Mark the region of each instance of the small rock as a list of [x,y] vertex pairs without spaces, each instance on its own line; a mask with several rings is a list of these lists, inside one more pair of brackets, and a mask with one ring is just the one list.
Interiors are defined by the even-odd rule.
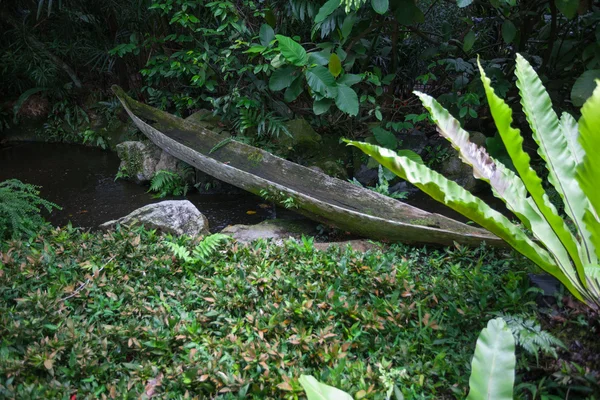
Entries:
[[366,164],[362,164],[357,172],[355,173],[354,178],[364,186],[375,186],[378,181],[378,168],[369,168]]
[[409,132],[405,134],[398,135],[398,139],[401,140],[401,144],[400,149],[406,149],[411,150],[420,155],[422,155],[424,150],[427,145],[427,138],[426,134],[416,129],[414,129]]
[[262,239],[273,239],[280,243],[289,238],[300,238],[303,234],[308,235],[315,235],[314,225],[306,221],[301,221],[281,220],[275,219],[273,220],[267,220],[255,225],[233,225],[225,228],[220,232],[231,236],[239,242],[244,243],[249,243],[255,240]]
[[279,137],[279,142],[282,147],[293,148],[296,152],[299,148],[304,149],[318,148],[322,139],[320,135],[316,132],[308,122],[302,118],[298,118],[284,123],[291,136],[281,133]]
[[100,225],[100,229],[108,229],[113,228],[116,224],[125,225],[131,225],[142,224],[151,229],[157,229],[164,232],[179,235],[188,235],[192,237],[209,234],[209,225],[206,218],[192,203],[187,200],[169,200],[147,205],[136,210],[124,217],[104,223]]

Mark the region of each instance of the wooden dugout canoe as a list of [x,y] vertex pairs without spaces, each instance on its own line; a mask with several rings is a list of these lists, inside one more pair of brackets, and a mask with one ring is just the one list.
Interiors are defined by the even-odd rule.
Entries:
[[466,245],[478,246],[482,241],[495,246],[505,246],[503,241],[486,230],[464,224],[441,215],[428,212],[375,192],[275,156],[258,148],[235,141],[223,145],[223,137],[195,122],[177,117],[132,99],[118,86],[113,85],[112,89],[137,127],[156,145],[175,157],[216,178],[257,195],[265,190],[282,199],[292,197],[297,212],[317,221],[369,238],[394,242],[450,245],[454,242]]

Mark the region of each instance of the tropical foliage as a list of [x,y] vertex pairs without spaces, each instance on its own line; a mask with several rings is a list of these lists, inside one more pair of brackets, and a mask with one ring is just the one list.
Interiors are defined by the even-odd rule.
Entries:
[[[597,260],[600,255],[600,197],[597,187],[600,177],[600,165],[595,153],[600,146],[600,119],[597,111],[600,107],[600,87],[596,88],[581,110],[581,117],[578,122],[566,112],[559,118],[553,109],[551,101],[538,76],[528,62],[517,54],[516,76],[523,108],[538,146],[538,153],[545,163],[548,171],[548,182],[559,195],[563,204],[560,212],[550,200],[539,175],[531,166],[530,157],[523,148],[523,138],[519,130],[512,126],[513,118],[512,110],[495,92],[483,68],[479,67],[491,111],[499,133],[519,175],[488,155],[486,151],[470,142],[468,132],[434,99],[422,93],[416,93],[431,114],[438,127],[438,131],[459,151],[462,160],[473,167],[474,176],[489,183],[496,197],[501,198],[523,225],[517,225],[453,182],[424,166],[386,149],[364,143],[348,142],[363,150],[393,172],[414,184],[437,200],[446,204],[497,235],[544,270],[557,278],[580,300],[594,307],[600,306],[600,267]],[[534,240],[528,236],[528,230],[532,233]]]
[[[471,374],[469,381],[469,389],[468,400],[494,399],[499,400],[513,400],[514,370],[516,366],[515,347],[515,341],[503,318],[497,318],[488,322],[487,328],[483,329],[478,338],[472,363]],[[319,382],[313,376],[301,376],[299,381],[306,393],[308,400],[352,400],[352,396],[340,390]],[[390,395],[395,394],[396,400],[405,400],[399,388],[395,386],[388,390],[387,399],[393,398]]]
[[[91,1],[77,0],[66,3],[38,0],[5,3],[0,20],[6,34],[0,40],[0,64],[8,96],[15,99],[16,113],[29,97],[49,99],[51,103],[66,101],[73,112],[78,106],[90,115],[90,104],[84,92],[87,83],[96,85],[101,96],[114,82],[152,104],[186,116],[200,107],[210,108],[240,133],[264,136],[265,142],[277,141],[284,120],[301,116],[317,127],[336,121],[328,130],[339,135],[351,128],[357,135],[369,132],[373,124],[393,133],[409,130],[425,116],[410,93],[415,86],[426,88],[462,122],[479,131],[485,131],[486,119],[481,117],[487,99],[477,77],[476,53],[490,60],[485,66],[488,75],[495,80],[498,93],[504,96],[511,87],[503,72],[512,69],[515,51],[529,55],[550,85],[550,96],[561,99],[571,97],[574,105],[582,104],[600,70],[599,11],[590,1],[564,0],[544,0],[533,3],[493,0],[488,7],[470,0],[448,1],[375,0],[371,1],[301,0],[263,2],[218,0],[207,3],[195,0]],[[46,131],[61,136],[54,129]]]
[[54,209],[61,209],[58,205],[43,199],[39,195],[39,187],[34,185],[24,183],[16,179],[10,179],[0,183],[0,240],[11,238],[15,239],[27,235],[34,234],[45,223],[40,213],[42,208],[50,212]]
[[[317,251],[310,242],[288,241],[282,247],[262,241],[247,245],[235,243],[215,247],[200,263],[173,256],[172,242],[192,253],[201,242],[187,237],[176,238],[140,228],[95,233],[67,227],[58,229],[45,229],[25,240],[0,241],[0,398],[59,398],[146,397],[174,398],[193,396],[222,399],[254,398],[294,398],[304,395],[298,378],[305,374],[364,399],[384,400],[390,387],[397,386],[407,399],[464,398],[468,393],[470,368],[476,340],[486,321],[500,313],[514,314],[526,319],[541,319],[571,345],[574,340],[594,343],[590,351],[597,349],[592,321],[573,314],[564,320],[552,319],[556,309],[540,312],[535,301],[538,291],[531,289],[520,259],[504,251],[459,248],[433,249],[396,245],[362,253],[346,248]],[[518,350],[514,395],[524,399],[535,390],[537,395],[582,398],[597,390],[597,376],[585,371],[589,364],[558,361],[540,354],[539,363],[530,353]]]

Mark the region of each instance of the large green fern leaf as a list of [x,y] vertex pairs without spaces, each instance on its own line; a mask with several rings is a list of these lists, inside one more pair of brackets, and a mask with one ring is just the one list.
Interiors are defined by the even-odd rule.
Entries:
[[[578,243],[564,221],[559,215],[556,209],[549,199],[542,185],[542,180],[531,167],[529,155],[523,149],[523,138],[519,130],[512,127],[512,110],[495,92],[481,65],[478,60],[479,69],[491,112],[500,135],[515,167],[521,178],[522,183],[531,196],[531,200],[527,200],[534,212],[515,209],[507,202],[508,207],[522,219],[520,214],[529,220],[528,226],[536,237],[542,241],[549,252],[553,254],[562,271],[580,287],[579,283],[583,278],[583,264],[579,255]],[[517,194],[525,200],[527,193],[520,190]],[[575,263],[575,271],[571,263],[571,258]]]
[[560,127],[559,120],[552,107],[551,99],[533,68],[523,57],[517,54],[517,65],[516,69],[517,83],[521,96],[521,103],[533,133],[533,137],[539,147],[538,153],[546,163],[549,174],[549,180],[563,200],[565,211],[572,220],[582,241],[582,256],[584,263],[594,263],[598,260],[591,244],[591,236],[583,220],[585,210],[589,208],[589,201],[580,186],[576,178],[576,163],[569,147],[568,141]]
[[559,279],[578,299],[583,299],[577,289],[565,274],[558,267],[548,252],[534,242],[518,227],[512,223],[504,216],[454,182],[449,180],[422,164],[417,163],[405,157],[398,156],[394,151],[366,143],[344,140],[347,143],[357,147],[394,173],[416,186],[434,199],[446,205],[482,226],[504,240],[516,250]]

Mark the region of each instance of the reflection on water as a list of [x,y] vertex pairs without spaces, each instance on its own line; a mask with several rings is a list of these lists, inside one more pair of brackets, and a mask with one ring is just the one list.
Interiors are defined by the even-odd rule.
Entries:
[[[115,153],[77,145],[53,143],[17,143],[0,149],[0,182],[13,177],[24,182],[42,186],[41,195],[45,198],[60,205],[63,209],[52,213],[47,219],[55,225],[64,225],[71,221],[74,226],[95,227],[103,222],[121,217],[142,206],[164,200],[154,198],[146,192],[147,188],[127,181],[119,180],[115,181],[114,177],[119,165],[119,160]],[[255,224],[272,217],[273,212],[271,207],[265,207],[261,198],[249,194],[223,195],[200,194],[195,191],[186,197],[207,217],[212,231],[217,231],[231,224]],[[286,210],[277,209],[277,218],[303,218]]]

